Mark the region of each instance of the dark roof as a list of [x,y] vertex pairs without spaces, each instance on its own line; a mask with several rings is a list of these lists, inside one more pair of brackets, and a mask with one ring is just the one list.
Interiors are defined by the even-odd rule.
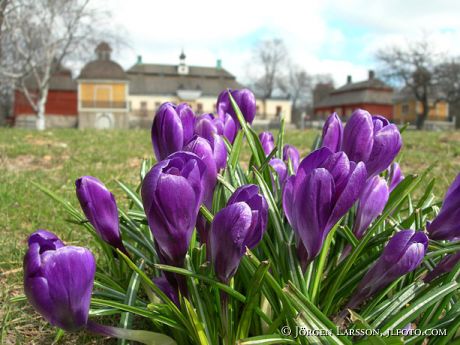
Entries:
[[126,80],[128,79],[126,74],[122,67],[117,63],[111,60],[95,60],[86,64],[81,71],[78,79],[82,79],[115,80]]
[[[49,84],[49,91],[77,91],[77,85],[76,81],[72,78],[72,74],[70,69],[64,68],[59,65],[52,73]],[[34,77],[32,76],[27,77],[25,81],[25,85],[29,90],[33,90],[37,89],[37,85]]]
[[[416,100],[416,96],[412,90],[409,86],[405,86],[400,90],[396,93],[394,95],[393,100],[396,102],[402,102],[412,100]],[[432,101],[444,98],[444,94],[433,86],[429,89],[429,100]]]
[[176,65],[148,64],[136,64],[130,68],[127,72],[130,82],[130,94],[135,95],[157,94],[166,95],[172,95],[177,93],[177,90],[201,90],[202,95],[217,96],[223,89],[228,88],[237,89],[243,87],[231,73],[221,68],[194,66],[189,66],[189,74],[178,74]]
[[379,79],[375,78],[371,78],[373,79],[368,79],[364,81],[356,82],[352,83],[348,83],[332,91],[332,93],[337,93],[366,89],[371,89],[382,90],[393,91],[393,89],[389,86]]
[[352,83],[348,83],[330,92],[328,96],[320,100],[315,106],[315,108],[319,107],[338,106],[350,104],[392,104],[393,93],[393,89],[382,81],[376,78],[371,78],[364,81]]

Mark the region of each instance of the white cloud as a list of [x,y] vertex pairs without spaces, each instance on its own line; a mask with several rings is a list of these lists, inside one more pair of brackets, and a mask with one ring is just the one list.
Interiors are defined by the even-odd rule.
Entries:
[[277,36],[284,40],[290,52],[292,60],[311,73],[331,73],[338,84],[342,84],[349,73],[355,81],[367,77],[367,69],[374,67],[372,57],[377,49],[396,42],[404,43],[409,39],[420,37],[421,31],[429,32],[436,43],[443,51],[460,54],[460,20],[460,2],[444,0],[433,2],[386,0],[375,1],[363,0],[298,1],[290,0],[279,1],[239,0],[228,2],[219,2],[208,0],[192,1],[170,0],[166,1],[138,0],[113,0],[109,1],[97,0],[100,4],[113,12],[113,20],[115,24],[123,26],[129,34],[128,40],[132,48],[119,53],[117,58],[126,68],[135,63],[137,55],[142,55],[144,62],[161,63],[177,63],[180,50],[184,47],[189,64],[213,66],[218,58],[222,58],[224,66],[241,80],[245,79],[246,66],[250,63],[252,46],[258,38]]

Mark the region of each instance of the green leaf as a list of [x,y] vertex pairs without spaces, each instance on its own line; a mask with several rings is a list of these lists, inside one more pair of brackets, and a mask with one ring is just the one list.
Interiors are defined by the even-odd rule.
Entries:
[[416,319],[424,311],[432,305],[438,301],[442,300],[445,296],[459,288],[459,282],[452,282],[441,286],[434,289],[418,298],[413,304],[407,307],[398,313],[387,322],[382,328],[382,332],[395,329],[402,328],[408,323]]
[[237,339],[244,338],[248,336],[254,310],[259,300],[260,286],[270,266],[268,262],[262,261],[260,265],[257,269],[254,275],[246,297],[246,303],[241,315],[237,330]]
[[290,338],[275,334],[271,334],[273,335],[267,335],[257,336],[239,340],[236,343],[236,345],[260,345],[281,344],[297,344],[297,342],[291,338]]
[[123,190],[127,195],[129,199],[131,199],[137,207],[141,210],[144,210],[142,201],[137,193],[131,189],[122,182],[118,180],[116,180],[117,183]]
[[[126,291],[126,296],[124,302],[127,305],[132,306],[136,303],[136,298],[139,288],[140,279],[139,275],[134,271],[131,276],[130,281],[128,287]],[[122,314],[119,324],[119,327],[126,329],[130,329],[132,326],[133,314],[126,312]],[[118,342],[119,345],[123,345],[127,344],[126,339],[119,339]],[[144,261],[141,260],[138,266],[139,269],[142,270],[144,266]]]

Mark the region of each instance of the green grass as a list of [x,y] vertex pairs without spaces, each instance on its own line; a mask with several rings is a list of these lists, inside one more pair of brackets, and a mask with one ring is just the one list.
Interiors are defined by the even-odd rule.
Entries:
[[[0,320],[1,324],[0,344],[20,344],[24,343],[51,344],[55,330],[50,327],[25,303],[10,304],[9,298],[22,294],[22,260],[26,246],[27,235],[38,228],[44,228],[55,232],[67,242],[92,247],[89,237],[81,232],[80,227],[66,222],[64,213],[60,207],[33,186],[32,182],[39,183],[67,199],[77,206],[74,188],[74,180],[82,175],[94,175],[101,179],[114,193],[120,206],[126,205],[127,201],[122,191],[117,186],[114,180],[119,179],[133,186],[137,184],[141,159],[152,155],[149,131],[143,130],[121,131],[100,131],[56,130],[40,132],[12,129],[0,129]],[[460,132],[405,132],[404,137],[404,147],[400,157],[404,174],[420,172],[431,164],[437,162],[431,174],[438,179],[435,189],[436,196],[441,199],[447,187],[460,170]],[[302,132],[292,131],[287,133],[286,142],[298,146],[303,156],[308,153],[315,137],[320,132],[311,130]],[[95,344],[105,344],[114,342],[90,337],[82,333],[75,336],[66,335],[62,343]]]

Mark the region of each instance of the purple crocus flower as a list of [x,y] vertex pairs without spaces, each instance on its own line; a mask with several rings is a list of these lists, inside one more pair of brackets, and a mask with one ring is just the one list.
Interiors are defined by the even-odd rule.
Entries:
[[353,231],[357,238],[361,239],[369,225],[381,214],[389,198],[389,190],[386,181],[382,178],[378,176],[374,176],[368,180],[362,194],[359,199],[355,222],[354,224]]
[[269,164],[275,171],[278,176],[278,179],[281,187],[283,186],[287,176],[287,169],[286,165],[281,159],[277,158],[272,158],[269,163]]
[[24,258],[24,289],[28,300],[35,309],[50,323],[67,331],[76,331],[86,326],[88,320],[88,316],[96,266],[93,254],[86,248],[71,246],[67,246],[54,234],[45,230],[39,230],[30,235],[28,242],[28,249]]
[[237,270],[240,261],[246,250],[246,247],[253,249],[261,240],[265,231],[268,217],[268,206],[264,197],[259,192],[257,185],[245,185],[237,189],[229,199],[226,207],[220,210],[215,216],[212,225],[210,240],[211,257],[216,275],[220,281],[227,283]]
[[424,279],[426,283],[430,282],[442,274],[450,272],[456,265],[460,260],[460,250],[456,253],[447,255],[441,260],[433,270],[428,273]]
[[128,254],[122,242],[119,226],[119,220],[117,204],[113,195],[105,186],[101,181],[94,177],[90,176],[83,176],[76,180],[76,194],[82,209],[88,220],[93,226],[100,238],[115,248],[117,248],[126,254]]
[[297,237],[298,243],[302,242],[306,255],[303,255],[303,267],[314,259],[320,251],[325,238],[334,225],[345,215],[359,197],[364,187],[367,176],[366,169],[362,162],[356,163],[350,161],[344,152],[333,153],[328,148],[324,147],[313,152],[302,160],[296,175],[289,177],[286,182],[283,193],[283,207],[285,214]]
[[149,226],[155,239],[159,254],[163,262],[175,266],[182,266],[191,238],[203,197],[206,174],[206,165],[195,153],[179,151],[169,156],[155,165],[144,178],[141,191],[143,203]]
[[178,306],[180,305],[179,301],[178,290],[172,286],[166,277],[162,276],[163,277],[157,277],[153,278],[153,281],[156,286],[172,301]]
[[396,187],[404,178],[404,176],[401,171],[399,164],[397,162],[393,162],[388,169],[389,189],[391,193]]
[[232,96],[242,113],[245,119],[248,123],[252,123],[255,117],[256,113],[256,100],[254,94],[250,90],[246,89],[239,90],[226,90],[222,91],[218,97],[217,104],[217,112],[220,117],[224,117],[225,114],[229,114],[233,119],[239,129],[239,122],[231,104],[230,99],[228,93],[230,92]]
[[423,260],[428,244],[428,238],[422,231],[404,230],[395,234],[389,241],[384,249],[382,254],[373,266],[369,270],[363,278],[358,287],[356,292],[348,303],[348,308],[355,308],[360,305],[363,301],[369,298],[395,280],[404,275],[415,270]]
[[155,155],[158,161],[165,159],[170,154],[181,150],[186,143],[192,138],[194,132],[195,116],[192,110],[188,105],[184,103],[177,106],[171,103],[167,102],[161,105],[156,114],[153,123],[151,131],[152,142]]
[[259,139],[261,143],[263,150],[266,156],[267,156],[272,152],[275,147],[274,138],[272,133],[267,131],[268,132],[261,132],[259,135]]
[[340,147],[347,155],[350,160],[356,162],[364,161],[369,176],[377,175],[388,167],[400,151],[402,144],[402,138],[396,125],[390,123],[383,117],[378,115],[372,116],[365,110],[358,109],[353,112],[344,129],[341,145],[339,145],[341,132],[339,128],[338,120],[334,114],[327,120],[323,132],[323,145],[335,151]]
[[300,159],[300,155],[299,152],[295,146],[286,144],[283,149],[283,159],[286,164],[288,164],[290,160],[291,162],[294,174],[296,173],[298,168]]
[[460,237],[460,175],[459,173],[449,188],[446,194],[440,211],[436,218],[426,226],[429,233],[430,239],[437,240],[453,240]]
[[195,134],[199,136],[208,140],[213,150],[213,155],[216,165],[218,171],[226,167],[227,153],[226,147],[224,142],[221,136],[223,133],[219,133],[218,128],[215,122],[216,119],[213,119],[211,114],[204,114],[199,117],[196,121],[195,126]]
[[343,135],[343,127],[342,122],[337,114],[335,112],[329,116],[325,123],[323,127],[322,138],[322,146],[329,148],[333,152],[337,152],[341,150],[342,141]]
[[212,199],[215,186],[217,182],[217,168],[213,150],[209,141],[199,136],[195,136],[184,148],[184,151],[192,152],[198,156],[206,166],[205,174],[203,182],[203,203],[209,208],[212,204]]
[[237,127],[232,117],[227,114],[223,114],[217,117],[212,114],[203,114],[196,119],[195,126],[195,134],[197,134],[208,139],[211,133],[215,133],[222,136],[226,137],[229,142],[233,144],[237,131]]

